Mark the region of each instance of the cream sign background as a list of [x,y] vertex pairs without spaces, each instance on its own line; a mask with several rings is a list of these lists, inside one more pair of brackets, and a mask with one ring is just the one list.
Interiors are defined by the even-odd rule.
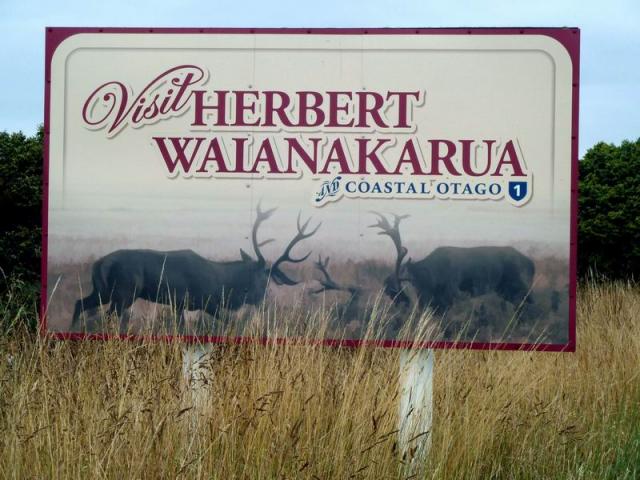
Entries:
[[[57,141],[51,143],[50,208],[56,209],[131,207],[131,199],[154,194],[167,173],[151,137],[158,136],[197,136],[204,129],[191,127],[189,113],[135,129],[127,127],[112,140],[85,127],[81,114],[84,102],[95,87],[114,78],[124,82],[135,91],[148,83],[151,77],[173,65],[190,64],[207,66],[211,76],[208,88],[232,90],[337,91],[426,91],[426,106],[412,109],[416,137],[427,139],[516,139],[524,161],[535,178],[535,193],[523,212],[514,211],[509,205],[498,204],[486,205],[494,213],[521,218],[524,213],[530,221],[548,222],[550,216],[558,220],[552,241],[567,244],[570,171],[569,164],[557,160],[570,157],[569,135],[559,129],[570,125],[570,92],[560,90],[570,87],[571,64],[567,53],[557,41],[545,36],[523,36],[511,38],[507,48],[501,36],[419,36],[261,35],[258,43],[253,35],[73,35],[57,49],[52,66],[52,80],[56,88],[52,96],[52,117],[67,116],[53,125],[64,129],[64,135],[51,134]],[[249,200],[242,188],[216,181],[181,181],[172,183],[167,194],[196,199],[197,204],[176,200],[174,207],[200,206],[224,191],[224,198],[240,204]],[[253,188],[284,202],[308,200],[317,186],[309,176],[286,184],[285,192],[277,182],[261,182]],[[439,204],[436,209],[450,218],[476,206],[452,203],[448,205]],[[244,128],[247,137],[266,135],[260,129]],[[361,133],[344,130],[342,137],[358,137]],[[342,202],[341,208],[352,209],[348,202]],[[284,134],[271,131],[270,136]],[[408,208],[425,208],[422,204]]]

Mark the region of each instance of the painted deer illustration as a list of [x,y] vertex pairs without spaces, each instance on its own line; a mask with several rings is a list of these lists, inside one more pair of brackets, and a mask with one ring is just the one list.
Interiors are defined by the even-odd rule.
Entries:
[[363,291],[360,287],[348,284],[339,284],[332,279],[328,270],[330,256],[323,259],[320,254],[315,264],[316,269],[321,273],[322,278],[318,280],[320,287],[310,290],[310,293],[315,295],[327,291],[340,291],[348,293],[347,300],[337,305],[336,318],[348,320],[356,319],[366,314],[362,310],[360,301],[362,297]]
[[[347,294],[344,300],[335,304],[335,319],[346,327],[346,333],[360,338],[365,334],[373,315],[384,323],[378,326],[385,329],[386,333],[394,336],[402,326],[405,319],[406,310],[398,307],[392,302],[386,305],[379,303],[382,298],[380,289],[351,284],[342,284],[335,281],[331,276],[329,269],[330,258],[319,256],[314,265],[323,277],[318,280],[320,287],[309,291],[314,295],[329,291],[339,291]],[[385,288],[384,292],[389,294]]]
[[109,302],[108,313],[114,313],[120,316],[120,331],[124,333],[128,331],[129,309],[136,299],[143,299],[151,302],[175,306],[177,312],[189,311],[202,311],[214,315],[222,308],[235,310],[244,305],[255,305],[263,300],[270,278],[278,285],[294,285],[298,283],[280,268],[286,263],[299,263],[305,261],[312,252],[298,258],[291,257],[291,252],[298,243],[314,235],[320,227],[321,223],[309,230],[310,218],[303,222],[299,213],[297,220],[297,232],[276,261],[269,264],[259,249],[275,239],[258,241],[259,226],[272,215],[276,208],[263,211],[258,204],[256,217],[252,230],[252,243],[256,260],[240,248],[241,259],[234,261],[211,261],[190,250],[165,251],[147,250],[117,250],[94,262],[92,273],[93,293],[76,302],[73,316],[72,331],[79,331],[81,312],[91,310]]
[[445,246],[439,247],[420,261],[404,260],[408,252],[402,244],[399,230],[400,222],[409,216],[392,215],[393,221],[379,213],[373,212],[378,218],[377,222],[369,227],[379,229],[378,235],[387,235],[392,241],[396,250],[395,271],[385,279],[384,292],[399,305],[410,305],[410,298],[403,284],[407,283],[412,286],[421,308],[432,307],[436,312],[444,313],[462,296],[476,297],[493,292],[503,299],[517,306],[524,301],[528,301],[535,270],[533,261],[512,247],[487,246],[462,248]]

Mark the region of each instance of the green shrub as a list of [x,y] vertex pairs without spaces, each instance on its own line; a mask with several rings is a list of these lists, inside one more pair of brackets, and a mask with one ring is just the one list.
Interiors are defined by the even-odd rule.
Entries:
[[[17,277],[26,282],[38,282],[40,275],[41,237],[42,160],[43,156],[43,131],[41,127],[35,136],[28,137],[21,133],[0,132],[0,209],[3,213],[0,217],[0,267],[4,278]],[[0,290],[6,289],[6,282],[1,281]]]
[[578,259],[580,275],[584,276],[591,272],[614,279],[629,278],[637,279],[640,274],[640,138],[635,142],[625,141],[619,146],[599,142],[587,152],[579,167],[579,210]]

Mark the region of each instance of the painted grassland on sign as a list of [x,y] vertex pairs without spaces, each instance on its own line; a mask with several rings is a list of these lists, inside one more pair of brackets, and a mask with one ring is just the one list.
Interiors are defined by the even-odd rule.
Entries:
[[[575,187],[578,33],[571,29],[516,31],[492,29],[473,35],[462,31],[352,30],[272,31],[216,30],[130,30],[48,29],[47,170],[43,328],[62,337],[96,336],[115,330],[122,334],[190,335],[206,340],[298,338],[313,324],[321,325],[315,340],[355,345],[365,340],[389,347],[419,339],[421,346],[573,349],[575,304]],[[257,316],[268,316],[270,328],[251,330]]]

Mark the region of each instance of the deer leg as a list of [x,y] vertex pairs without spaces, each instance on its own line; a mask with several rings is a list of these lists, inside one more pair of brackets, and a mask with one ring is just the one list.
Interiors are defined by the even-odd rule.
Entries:
[[498,289],[498,293],[505,299],[517,307],[522,303],[525,302],[529,304],[532,303],[531,295],[527,286],[520,278],[509,283],[503,282]]
[[120,333],[123,334],[128,334],[129,332],[129,322],[131,314],[130,309],[131,304],[127,306],[123,306],[122,311],[120,323]]
[[179,334],[183,334],[185,329],[185,312],[183,309],[179,314],[179,315],[176,328],[177,328],[177,333]]
[[100,306],[100,299],[98,293],[95,291],[88,296],[76,302],[72,319],[71,331],[81,331],[80,319],[81,313],[85,313],[90,310],[94,309]]
[[176,304],[177,322],[177,330],[179,334],[186,334],[190,322],[189,317],[189,313],[191,309],[191,305],[190,301],[187,296],[183,301],[181,301]]
[[202,335],[208,333],[206,330],[205,321],[205,315],[204,310],[200,309],[195,311],[195,326],[194,330],[195,330],[197,334]]
[[207,313],[203,308],[199,313],[199,320],[202,326],[204,335],[205,334],[209,334],[211,333],[212,325],[207,324],[208,320]]
[[119,324],[119,331],[122,335],[128,333],[128,326],[130,318],[130,314],[129,309],[134,301],[128,300],[124,300],[120,298],[112,298],[108,314],[113,314],[114,312],[120,321]]
[[189,335],[193,335],[195,332],[193,321],[193,315],[191,315],[191,311],[184,308],[182,308],[178,317],[178,323],[177,328],[178,334]]

